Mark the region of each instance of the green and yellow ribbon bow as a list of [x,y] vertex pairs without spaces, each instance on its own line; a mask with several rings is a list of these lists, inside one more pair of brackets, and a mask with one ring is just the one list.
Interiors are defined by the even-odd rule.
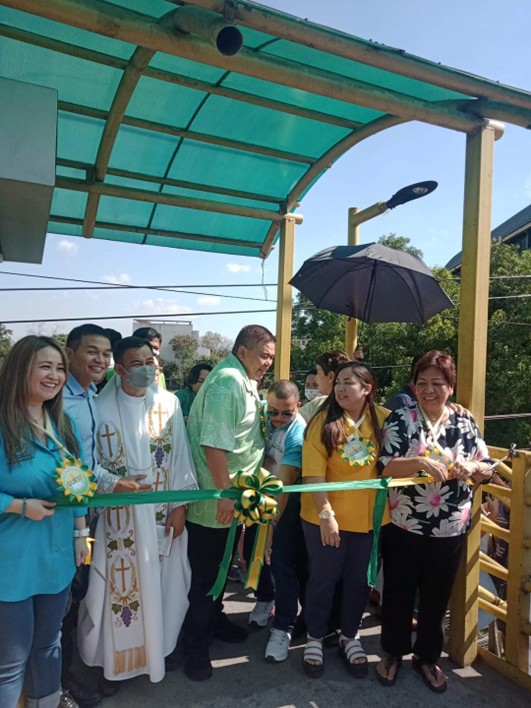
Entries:
[[239,471],[232,479],[232,488],[242,491],[235,504],[234,518],[229,531],[224,554],[215,583],[208,594],[216,600],[223,591],[233,553],[235,538],[238,524],[242,523],[248,527],[254,524],[260,525],[255,541],[245,583],[245,588],[257,588],[264,561],[266,547],[270,523],[278,514],[278,502],[271,495],[280,495],[283,490],[283,484],[279,479],[262,467],[257,473]]

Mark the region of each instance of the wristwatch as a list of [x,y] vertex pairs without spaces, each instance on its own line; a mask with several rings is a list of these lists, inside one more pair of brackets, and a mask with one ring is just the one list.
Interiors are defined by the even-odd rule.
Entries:
[[81,529],[75,529],[73,533],[74,538],[86,538],[90,536],[90,529],[88,528],[85,528]]
[[329,509],[323,509],[319,514],[319,518],[321,519],[328,520],[335,516],[335,512],[333,510]]

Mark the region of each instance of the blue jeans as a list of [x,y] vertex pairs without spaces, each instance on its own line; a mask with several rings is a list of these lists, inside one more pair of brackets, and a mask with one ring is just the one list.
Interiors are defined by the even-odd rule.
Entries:
[[61,663],[61,648],[60,643],[61,627],[69,596],[70,585],[58,594],[33,596],[20,602],[0,602],[0,707],[5,708],[15,708],[25,683],[29,699],[34,699],[39,706],[39,699],[51,696],[60,690]]
[[297,615],[299,602],[303,607],[308,571],[308,561],[300,514],[300,494],[289,494],[286,507],[276,527],[272,546],[271,567],[275,583],[275,614],[272,627],[285,631],[291,631]]

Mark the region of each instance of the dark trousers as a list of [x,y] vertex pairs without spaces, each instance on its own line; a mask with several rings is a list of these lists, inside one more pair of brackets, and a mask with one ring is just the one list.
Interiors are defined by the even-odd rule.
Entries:
[[[275,598],[275,589],[271,572],[271,568],[268,564],[264,563],[261,570],[258,586],[255,593],[258,602],[272,602]],[[248,569],[249,567],[256,537],[259,527],[256,523],[245,528],[243,543],[243,555]]]
[[[223,592],[216,601],[207,594],[215,582],[221,561],[223,557],[230,526],[223,528],[209,528],[187,521],[186,526],[188,533],[188,555],[192,573],[191,584],[188,596],[190,604],[183,625],[183,647],[186,656],[194,656],[207,654],[213,638],[217,623],[222,611]],[[235,542],[236,548],[241,530],[239,526]]]
[[305,620],[309,635],[316,638],[321,638],[327,634],[336,585],[341,581],[342,585],[341,630],[345,637],[356,637],[368,597],[367,571],[373,544],[373,532],[361,533],[340,531],[341,540],[339,547],[323,546],[320,533],[320,526],[302,520],[302,524],[308,552],[310,571],[305,600]]
[[[391,523],[382,529],[382,552],[384,579],[381,645],[385,652],[394,656],[400,656],[414,652],[424,663],[435,664],[440,657],[444,642],[443,622],[459,562],[465,535],[449,537],[429,537],[406,531]],[[412,647],[412,622],[417,590],[419,594],[416,640]]]
[[287,632],[292,628],[297,616],[299,602],[304,608],[304,602],[308,572],[308,559],[300,515],[300,494],[290,494],[285,510],[275,529],[272,548],[271,567],[275,583],[275,615],[273,623],[273,627]]

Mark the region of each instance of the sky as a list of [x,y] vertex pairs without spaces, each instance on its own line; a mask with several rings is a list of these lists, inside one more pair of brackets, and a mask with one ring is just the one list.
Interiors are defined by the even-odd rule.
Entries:
[[[16,339],[29,333],[66,332],[78,323],[35,324],[35,319],[64,317],[109,318],[98,323],[120,330],[125,335],[132,333],[132,315],[157,315],[152,319],[168,319],[165,315],[179,313],[178,320],[190,320],[201,335],[210,329],[233,339],[242,325],[256,322],[275,330],[275,313],[222,315],[217,312],[275,308],[276,288],[259,284],[277,282],[278,257],[276,249],[267,260],[124,244],[48,234],[42,265],[0,263],[0,288],[58,286],[63,283],[7,275],[5,271],[133,285],[204,285],[203,294],[171,294],[154,290],[59,291],[19,293],[0,292],[0,321],[28,319],[34,324],[8,325]],[[440,186],[431,195],[400,207],[360,226],[360,242],[369,243],[390,232],[409,237],[414,245],[422,250],[427,265],[444,265],[461,247],[465,145],[464,134],[417,123],[398,126],[361,143],[337,161],[303,199],[298,211],[305,219],[296,231],[295,270],[308,258],[325,247],[346,243],[348,207],[364,208],[390,196],[403,186],[423,180],[436,180]],[[503,5],[497,0],[369,0],[267,0],[266,5],[351,34],[402,49],[419,56],[530,91],[529,29],[531,17],[530,0],[511,0]],[[492,228],[497,226],[531,202],[531,132],[508,124],[504,135],[495,145]],[[255,297],[261,301],[224,298],[220,295]],[[209,287],[208,283],[225,286],[246,285],[250,287]]]

